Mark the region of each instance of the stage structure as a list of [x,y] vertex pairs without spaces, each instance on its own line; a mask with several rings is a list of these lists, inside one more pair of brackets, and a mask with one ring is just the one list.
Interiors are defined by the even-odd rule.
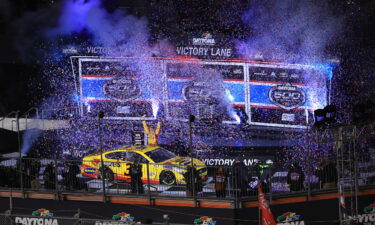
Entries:
[[[118,120],[140,120],[142,115],[147,114],[147,119],[151,120],[161,115],[168,120],[178,120],[187,121],[187,116],[192,114],[201,120],[216,120],[228,124],[245,123],[251,125],[272,127],[304,129],[313,122],[313,111],[329,103],[332,68],[328,66],[277,63],[227,59],[205,59],[197,60],[190,58],[149,58],[145,59],[126,57],[70,56],[77,94],[79,98],[80,116],[96,116],[101,109],[106,112],[105,119]],[[210,76],[217,73],[221,79],[212,81]]]

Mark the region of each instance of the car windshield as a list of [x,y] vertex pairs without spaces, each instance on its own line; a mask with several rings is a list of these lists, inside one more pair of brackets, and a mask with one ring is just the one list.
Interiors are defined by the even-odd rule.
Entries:
[[168,151],[168,150],[161,148],[160,148],[144,153],[149,157],[156,163],[159,163],[175,157],[177,156],[173,153]]

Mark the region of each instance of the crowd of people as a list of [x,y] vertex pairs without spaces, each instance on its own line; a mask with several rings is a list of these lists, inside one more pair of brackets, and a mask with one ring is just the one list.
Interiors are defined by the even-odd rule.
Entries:
[[[214,189],[216,197],[221,198],[228,196],[244,197],[257,195],[258,191],[257,187],[260,185],[265,193],[271,192],[296,192],[318,189],[329,189],[336,188],[339,180],[339,178],[336,161],[332,160],[326,159],[316,168],[311,168],[311,171],[305,170],[296,162],[286,166],[279,164],[268,164],[264,162],[255,163],[247,167],[242,160],[236,159],[232,166],[223,166],[207,167],[207,177],[203,177],[200,173],[199,168],[188,166],[183,175],[186,191],[186,196],[212,196],[212,188]],[[80,170],[78,161],[66,161],[54,160],[45,161],[38,159],[22,159],[22,164],[17,163],[15,166],[0,166],[0,187],[13,188],[20,188],[22,183],[24,189],[38,190],[65,191],[88,191],[86,181],[79,177]],[[147,183],[147,176],[144,169],[145,164],[136,161],[130,165],[129,175],[131,179],[125,182],[129,184],[128,188],[132,194],[144,194]],[[374,179],[369,178],[367,184],[372,183]],[[115,181],[111,185],[121,183]],[[122,187],[127,189],[127,185]],[[284,187],[280,189],[280,185]],[[282,173],[286,175],[279,175]],[[207,190],[208,187],[211,191]]]
[[86,189],[84,182],[80,180],[76,175],[80,174],[79,162],[75,161],[48,161],[40,159],[28,159],[25,158],[21,159],[22,163],[16,163],[16,165],[0,165],[0,187],[15,188],[21,188],[35,190],[45,189],[48,190],[79,190]]

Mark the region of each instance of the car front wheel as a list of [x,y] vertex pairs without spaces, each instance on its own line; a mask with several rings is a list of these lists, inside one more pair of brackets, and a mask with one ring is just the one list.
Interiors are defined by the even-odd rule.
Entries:
[[[104,168],[105,180],[110,182],[114,181],[114,174],[110,168],[106,167]],[[99,175],[98,178],[101,179],[102,179],[103,175],[102,177],[102,170],[100,167],[99,171]]]
[[171,171],[162,171],[160,174],[160,184],[169,185],[175,185],[176,183],[176,178],[173,172]]

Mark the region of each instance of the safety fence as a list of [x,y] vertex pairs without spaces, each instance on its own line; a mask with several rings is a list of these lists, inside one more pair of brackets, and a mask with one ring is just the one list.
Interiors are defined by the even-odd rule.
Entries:
[[[140,160],[136,163],[123,161],[120,156],[112,156],[120,159],[108,159],[101,162],[100,158],[93,158],[87,161],[79,161],[56,159],[38,159],[22,158],[21,160],[16,158],[12,159],[0,158],[0,188],[5,189],[46,192],[66,193],[73,192],[89,193],[101,195],[141,195],[214,198],[242,198],[258,195],[257,187],[260,183],[264,191],[270,195],[294,192],[304,192],[309,193],[313,191],[330,190],[335,189],[338,179],[336,164],[332,162],[327,162],[320,167],[316,168],[303,169],[296,164],[288,165],[279,163],[267,164],[254,164],[250,166],[245,166],[240,163],[235,163],[231,166],[207,166],[195,162],[192,168],[190,158],[185,158],[177,162],[168,161],[158,164],[152,164]],[[375,171],[374,164],[370,162],[358,162],[358,186],[374,184],[375,178]]]

